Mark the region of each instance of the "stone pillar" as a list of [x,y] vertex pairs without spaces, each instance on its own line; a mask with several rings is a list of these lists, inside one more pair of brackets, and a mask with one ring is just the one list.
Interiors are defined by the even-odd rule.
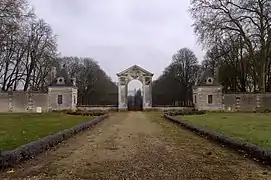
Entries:
[[127,103],[127,86],[126,79],[123,78],[125,77],[121,77],[119,78],[118,89],[118,109],[121,110],[127,110],[128,106]]
[[262,99],[261,94],[257,94],[256,97],[256,110],[260,110],[262,106]]
[[236,111],[239,111],[240,109],[240,101],[241,97],[238,95],[236,95]]
[[143,81],[143,110],[147,109],[151,109],[152,107],[152,91],[151,87],[152,83],[151,82],[152,80],[151,79],[153,78],[149,77],[145,77]]
[[28,105],[27,109],[29,112],[33,112],[33,105],[34,107],[32,96],[32,94],[29,90],[28,93],[28,97],[27,95],[28,99]]
[[76,111],[77,107],[77,101],[78,93],[78,89],[76,88],[72,88],[72,94],[71,101],[72,99],[71,105],[71,109],[74,111]]
[[13,112],[13,93],[14,92],[10,91],[8,93],[8,110],[9,112]]
[[52,90],[49,86],[48,90],[48,94],[47,99],[48,97],[47,102],[47,111],[51,112],[52,110],[52,104],[51,106],[52,99],[51,90]]

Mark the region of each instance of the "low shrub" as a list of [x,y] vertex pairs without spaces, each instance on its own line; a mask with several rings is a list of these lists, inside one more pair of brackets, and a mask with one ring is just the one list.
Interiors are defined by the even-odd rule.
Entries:
[[70,111],[71,110],[52,110],[52,112],[61,113],[66,113]]
[[76,134],[81,132],[92,127],[107,118],[108,115],[106,115],[98,117],[90,122],[81,124],[74,127],[57,133],[52,135],[47,136],[39,140],[31,142],[27,144],[17,148],[11,151],[7,151],[0,154],[0,167],[1,169],[11,167],[13,167],[18,164],[22,162],[30,159],[34,157],[38,154],[47,150],[52,147],[53,147]]
[[191,124],[176,118],[172,117],[168,115],[164,115],[165,118],[184,127],[189,130],[196,133],[201,136],[205,137],[214,141],[222,144],[236,151],[245,153],[250,157],[253,159],[257,159],[258,160],[264,164],[271,165],[271,151],[247,142],[242,140],[223,135],[217,132],[207,130],[197,126]]
[[100,116],[104,115],[108,113],[109,112],[101,110],[97,110],[87,111],[78,110],[76,111],[71,111],[67,112],[67,114],[72,115],[88,116]]
[[154,112],[161,111],[161,110],[153,108],[149,108],[147,109],[143,109],[144,112]]
[[255,111],[255,113],[271,113],[271,109],[269,109],[257,108]]
[[201,111],[195,110],[184,110],[186,111],[182,110],[177,110],[173,111],[166,111],[163,113],[169,116],[174,116],[189,115],[201,115],[206,113],[206,111],[202,111],[201,109]]

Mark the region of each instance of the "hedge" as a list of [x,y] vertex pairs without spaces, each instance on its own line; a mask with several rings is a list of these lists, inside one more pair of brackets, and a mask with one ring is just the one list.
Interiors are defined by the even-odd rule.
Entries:
[[242,140],[223,135],[217,132],[207,130],[197,126],[195,126],[184,121],[167,115],[165,114],[164,116],[166,119],[178,124],[184,127],[189,130],[194,132],[201,136],[203,136],[214,141],[222,144],[229,148],[230,148],[236,151],[245,153],[251,158],[255,160],[256,159],[264,164],[271,165],[271,151],[266,149],[247,142]]
[[101,122],[108,117],[108,115],[104,115],[99,117],[98,117],[93,120],[90,122],[81,124],[74,127],[57,133],[52,135],[47,136],[43,138],[29,143],[21,146],[13,150],[4,152],[0,154],[0,169],[11,167],[15,167],[14,166],[19,164],[24,161],[31,159],[40,153],[41,153],[57,145],[63,141],[83,131],[88,129]]
[[67,112],[67,114],[72,115],[89,116],[101,116],[106,114],[106,112],[104,111],[76,111],[74,112]]
[[170,111],[165,111],[165,114],[169,116],[174,116],[189,115],[201,115],[206,113],[206,111],[198,111],[194,110],[188,111],[178,110],[174,111],[168,110]]

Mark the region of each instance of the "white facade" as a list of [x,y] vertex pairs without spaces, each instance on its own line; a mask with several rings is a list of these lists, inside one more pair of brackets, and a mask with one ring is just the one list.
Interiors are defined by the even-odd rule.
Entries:
[[119,83],[118,84],[118,106],[119,110],[127,110],[128,108],[128,103],[127,99],[128,93],[128,84],[130,81],[135,79],[140,81],[142,83],[143,87],[142,94],[143,92],[143,110],[146,109],[151,109],[152,107],[152,87],[151,89],[152,84],[152,80],[153,74],[136,65],[133,66],[117,74]]
[[76,110],[77,100],[77,88],[75,87],[67,87],[63,86],[59,87],[56,86],[55,88],[54,86],[48,88],[48,96],[49,100],[48,102],[48,106],[50,110]]

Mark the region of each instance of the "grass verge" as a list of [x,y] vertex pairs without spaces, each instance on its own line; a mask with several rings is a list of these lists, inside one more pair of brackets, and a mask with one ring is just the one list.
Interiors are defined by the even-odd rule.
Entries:
[[189,121],[193,124],[206,128],[206,129],[216,131],[221,133],[227,135],[244,140],[259,146],[271,149],[271,114],[249,113],[207,113],[209,114],[190,116],[178,116],[183,120]]
[[75,116],[69,115],[62,113],[45,113],[43,114],[0,114],[0,148],[2,151],[11,150],[16,148],[22,145],[55,133],[72,127],[76,125],[84,122],[91,121],[95,117],[83,116]]

